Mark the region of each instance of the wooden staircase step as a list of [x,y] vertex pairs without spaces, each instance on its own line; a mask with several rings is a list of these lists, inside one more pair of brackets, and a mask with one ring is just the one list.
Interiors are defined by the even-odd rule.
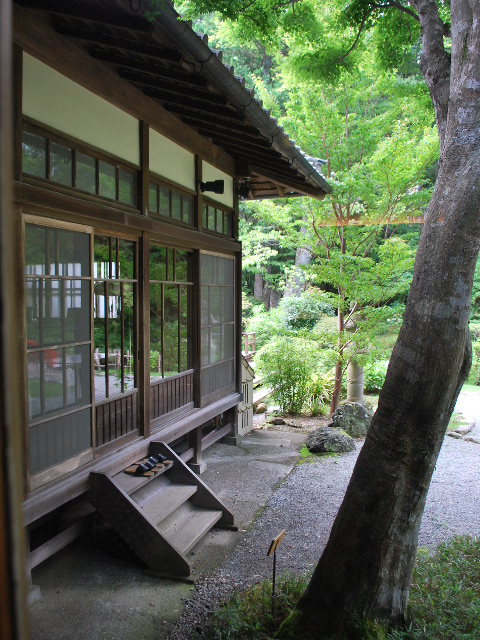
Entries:
[[167,471],[169,467],[165,466],[152,476],[148,477],[136,476],[128,474],[123,471],[113,476],[115,484],[122,489],[129,495],[131,495],[147,484],[159,477]]
[[139,505],[141,512],[155,524],[159,523],[170,515],[190,498],[197,490],[197,485],[170,483],[164,486],[148,500]]
[[168,538],[174,540],[175,545],[180,551],[184,555],[188,553],[219,520],[222,516],[222,512],[218,510],[204,509],[195,507],[189,503],[185,503],[158,525],[158,529]]

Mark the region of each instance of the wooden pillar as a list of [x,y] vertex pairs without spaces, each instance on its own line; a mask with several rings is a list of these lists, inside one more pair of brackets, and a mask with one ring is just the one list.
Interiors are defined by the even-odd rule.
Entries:
[[21,504],[24,494],[22,471],[24,467],[22,441],[25,422],[25,388],[23,376],[23,358],[18,356],[25,350],[24,337],[18,330],[18,314],[23,312],[23,271],[17,259],[21,232],[21,217],[14,214],[12,203],[13,152],[12,135],[13,122],[12,113],[12,6],[10,0],[1,0],[0,5],[0,282],[0,394],[0,578],[2,586],[2,596],[0,600],[0,637],[4,640],[26,640],[29,636],[28,612],[26,604],[26,566],[25,539],[22,521]]
[[195,429],[189,433],[189,447],[194,449],[193,457],[188,463],[188,465],[198,476],[206,470],[207,466],[206,462],[203,461],[202,452],[202,426],[200,426]]
[[[150,422],[151,418],[150,405],[150,294],[149,271],[149,235],[145,231],[139,240],[138,277],[138,288],[139,302],[137,306],[138,312],[138,353],[136,354],[138,371],[138,416],[140,431],[145,437],[150,437]],[[140,125],[140,146],[141,168],[138,187],[138,195],[139,207],[143,215],[147,217],[149,210],[149,125],[142,121]]]

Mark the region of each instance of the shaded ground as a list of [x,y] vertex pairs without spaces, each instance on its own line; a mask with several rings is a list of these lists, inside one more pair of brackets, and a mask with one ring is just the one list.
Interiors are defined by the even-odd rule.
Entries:
[[[239,447],[217,444],[206,452],[208,468],[202,477],[234,512],[240,530],[236,532],[213,530],[191,554],[196,580],[195,585],[161,579],[151,575],[113,532],[103,526],[94,527],[89,537],[72,545],[34,570],[33,583],[41,588],[42,598],[31,606],[32,640],[163,640],[167,638],[185,640],[190,630],[203,619],[215,600],[246,584],[271,576],[272,560],[265,555],[271,540],[283,529],[288,530],[278,554],[278,571],[305,572],[314,566],[328,537],[332,523],[347,486],[359,449],[339,457],[313,457],[295,467],[307,432],[320,423],[313,419],[305,419],[295,426],[260,429],[246,436]],[[446,437],[432,481],[420,534],[420,543],[431,548],[457,533],[480,535],[480,444]],[[480,415],[480,399],[461,395],[460,405],[470,418]]]

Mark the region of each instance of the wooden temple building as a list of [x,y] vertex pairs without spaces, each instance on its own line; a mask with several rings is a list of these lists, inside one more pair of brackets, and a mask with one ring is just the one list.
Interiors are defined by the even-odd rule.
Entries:
[[[305,156],[216,52],[166,3],[152,23],[144,15],[148,3],[119,0],[17,0],[10,3],[12,14],[12,141],[14,160],[11,190],[17,235],[12,277],[23,284],[19,289],[14,342],[25,396],[20,428],[23,445],[23,519],[28,532],[30,567],[35,566],[80,534],[82,523],[73,516],[81,512],[85,497],[134,546],[147,565],[162,574],[189,575],[186,552],[211,525],[233,526],[233,517],[200,479],[203,449],[222,438],[238,442],[237,406],[241,398],[241,244],[238,240],[238,200],[309,195],[321,199],[329,190],[316,160]],[[174,461],[170,469],[149,478],[129,476],[123,472],[130,464],[160,452]]]

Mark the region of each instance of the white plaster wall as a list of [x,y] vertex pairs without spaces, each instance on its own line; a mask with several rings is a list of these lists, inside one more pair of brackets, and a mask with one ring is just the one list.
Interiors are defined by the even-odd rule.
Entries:
[[224,194],[216,194],[212,192],[205,192],[205,196],[212,200],[228,207],[233,208],[234,204],[234,183],[232,177],[206,162],[202,161],[202,181],[204,182],[218,180],[224,180]]
[[139,123],[136,119],[29,55],[24,53],[23,60],[23,114],[72,137],[76,138],[106,152],[139,166],[140,161],[139,140]]
[[153,172],[166,179],[189,189],[195,190],[195,155],[179,146],[164,136],[150,128],[150,134],[149,138],[150,146],[150,170]]

